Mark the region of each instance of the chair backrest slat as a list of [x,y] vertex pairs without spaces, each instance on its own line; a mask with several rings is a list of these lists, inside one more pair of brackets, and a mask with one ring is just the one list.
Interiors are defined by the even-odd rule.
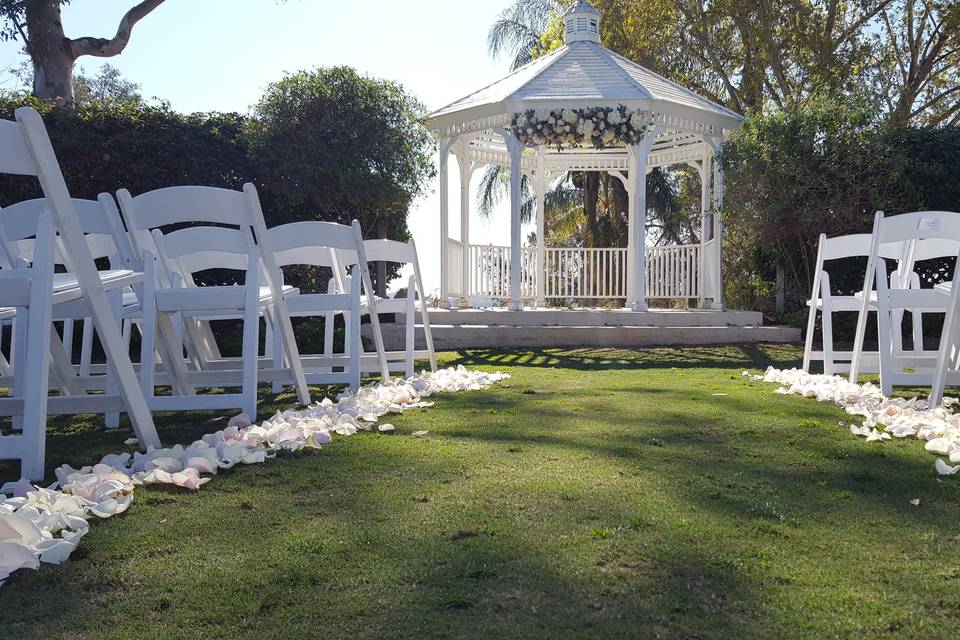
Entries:
[[[356,251],[356,240],[352,227],[331,222],[313,221],[300,221],[281,225],[267,230],[267,244],[272,250],[275,255],[282,255],[289,250],[307,247],[320,247],[329,249]],[[312,264],[308,262],[299,264]]]
[[944,211],[921,211],[902,214],[881,218],[878,231],[879,240],[881,244],[892,242],[923,239],[943,239],[960,241],[960,213]]
[[243,192],[220,188],[204,186],[174,186],[160,189],[133,196],[125,189],[118,191],[118,198],[125,217],[132,230],[149,230],[166,226],[199,221],[212,224],[249,225],[246,203]]
[[[102,197],[98,200],[70,199],[75,211],[89,251],[93,259],[118,257],[125,262],[130,251],[129,239],[123,227],[117,209],[110,198],[109,206]],[[0,210],[0,225],[3,241],[6,245],[6,251],[14,261],[20,257],[32,261],[34,240],[41,215],[49,210],[48,201],[43,197],[13,204]],[[55,263],[69,266],[61,243],[57,241]]]
[[212,269],[246,270],[249,266],[249,257],[256,249],[247,229],[241,230],[208,226],[204,227],[191,227],[163,234],[156,230],[154,232],[155,241],[165,258],[174,262],[180,267],[181,274],[192,274]]
[[409,243],[385,239],[372,239],[364,241],[364,247],[366,254],[367,260],[371,262],[389,262],[402,264],[411,263],[413,257],[411,247]]
[[951,239],[939,238],[928,238],[917,241],[913,253],[913,261],[919,261],[947,257],[956,257],[960,251],[960,241]]
[[7,174],[33,176],[37,176],[37,171],[22,130],[17,122],[4,120],[0,120],[0,174]]
[[[851,234],[821,240],[823,261],[856,257],[867,257],[870,253],[872,234]],[[880,245],[879,253],[880,257],[899,260],[905,257],[906,242],[891,242]]]

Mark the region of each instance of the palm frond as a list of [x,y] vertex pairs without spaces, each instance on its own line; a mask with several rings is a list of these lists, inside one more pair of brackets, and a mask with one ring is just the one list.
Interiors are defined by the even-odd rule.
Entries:
[[548,28],[551,16],[563,10],[563,4],[556,0],[516,0],[513,5],[504,10],[489,31],[487,41],[489,54],[496,59],[504,55],[512,56],[511,70],[515,70],[530,61],[540,44],[540,37]]
[[481,217],[488,219],[509,189],[509,170],[505,167],[497,165],[489,165],[484,170],[479,183],[477,209]]

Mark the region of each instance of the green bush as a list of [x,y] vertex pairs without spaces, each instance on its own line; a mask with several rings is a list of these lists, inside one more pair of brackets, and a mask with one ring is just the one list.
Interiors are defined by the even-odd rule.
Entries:
[[[114,193],[123,186],[135,194],[173,185],[193,184],[238,189],[246,181],[257,185],[268,226],[311,219],[348,223],[358,218],[366,237],[408,238],[407,218],[411,202],[425,191],[433,172],[433,141],[423,124],[426,109],[398,84],[365,77],[346,66],[292,74],[269,87],[251,115],[219,112],[180,114],[164,103],[153,105],[131,100],[94,100],[66,108],[19,93],[0,93],[0,118],[11,119],[16,108],[27,105],[36,108],[42,115],[72,196],[92,199],[102,192]],[[0,206],[41,195],[35,179],[0,175]],[[315,272],[301,270],[288,273],[288,280],[300,287],[325,283]]]
[[[123,186],[135,194],[158,188],[182,184],[197,184],[230,188],[238,188],[253,175],[244,134],[245,116],[233,113],[201,113],[186,115],[178,113],[165,104],[151,105],[127,101],[95,101],[69,109],[22,94],[0,94],[0,117],[12,120],[14,111],[21,106],[35,107],[43,117],[71,195],[80,198],[94,198],[101,192],[114,193]],[[36,180],[0,175],[0,206],[41,195]]]
[[[728,305],[751,308],[756,298],[773,294],[777,263],[785,267],[787,310],[801,308],[810,292],[819,234],[836,235],[869,232],[877,209],[892,214],[925,209],[960,210],[960,127],[929,128],[909,127],[893,128],[883,124],[869,108],[857,103],[844,104],[835,100],[814,100],[804,106],[753,115],[725,146],[721,159],[728,179],[724,216],[729,233],[724,247]],[[849,261],[831,279],[840,290],[860,289],[863,279],[863,262]],[[934,261],[924,267],[923,279],[929,283],[943,279],[952,262]]]

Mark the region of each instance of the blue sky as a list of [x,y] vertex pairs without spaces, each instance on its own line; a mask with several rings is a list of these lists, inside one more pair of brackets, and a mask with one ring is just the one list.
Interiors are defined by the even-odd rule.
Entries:
[[[143,95],[163,98],[180,111],[246,111],[257,99],[265,85],[288,72],[310,67],[348,64],[369,75],[399,81],[433,110],[507,74],[507,60],[492,60],[486,52],[486,31],[510,0],[471,2],[460,0],[367,0],[348,2],[329,2],[322,0],[168,0],[136,26],[130,44],[121,56],[108,59],[126,78],[141,85]],[[112,36],[121,16],[136,0],[73,0],[62,12],[67,36]],[[438,201],[434,184],[429,195],[416,204],[409,223],[416,239],[428,290],[439,286]],[[500,209],[490,222],[472,218],[471,241],[508,243],[508,215]],[[0,70],[17,65],[23,58],[18,44],[0,43]],[[459,237],[458,183],[455,169],[451,174],[451,236]],[[104,60],[86,57],[78,65],[93,72]],[[12,86],[10,75],[0,74],[0,86]]]

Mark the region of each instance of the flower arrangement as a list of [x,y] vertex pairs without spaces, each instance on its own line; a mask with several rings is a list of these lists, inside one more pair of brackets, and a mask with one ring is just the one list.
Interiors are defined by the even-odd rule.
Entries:
[[653,124],[652,114],[627,109],[623,104],[616,107],[600,107],[576,109],[550,110],[546,109],[532,110],[514,114],[510,128],[515,137],[526,146],[535,147],[544,145],[558,148],[579,146],[600,149],[626,146],[640,142]]

